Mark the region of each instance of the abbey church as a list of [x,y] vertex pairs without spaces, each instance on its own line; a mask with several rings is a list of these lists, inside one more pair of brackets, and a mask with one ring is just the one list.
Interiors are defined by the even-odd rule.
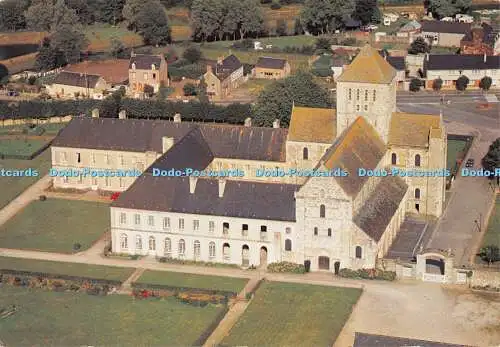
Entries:
[[[440,176],[359,175],[360,168],[368,172],[414,171],[436,171],[446,168],[446,133],[440,116],[401,113],[396,110],[396,72],[375,49],[366,45],[337,81],[337,110],[293,106],[289,129],[281,128],[276,120],[272,128],[253,127],[249,118],[243,126],[185,122],[177,114],[172,121],[127,119],[123,113],[119,119],[101,119],[96,112],[92,118],[74,118],[52,143],[52,167],[59,170],[91,168],[102,170],[135,169],[142,173],[137,177],[54,177],[55,188],[95,189],[122,192],[110,208],[113,252],[256,266],[285,261],[303,264],[309,259],[312,271],[336,271],[340,268],[374,268],[378,259],[384,257],[408,214],[418,214],[439,217],[443,213],[446,177]],[[204,171],[239,170],[245,175],[224,177],[158,176],[154,171],[183,170],[188,169]],[[348,174],[317,176],[286,175],[281,177],[255,175],[265,169],[333,171],[340,170]]]

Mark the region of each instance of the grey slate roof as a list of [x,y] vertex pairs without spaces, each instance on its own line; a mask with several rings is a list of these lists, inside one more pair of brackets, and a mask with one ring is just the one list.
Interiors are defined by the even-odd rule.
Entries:
[[355,334],[355,339],[353,347],[421,347],[472,347],[470,346],[444,343],[420,340],[414,339],[395,337],[379,335],[359,333],[357,331]]
[[[295,206],[294,193],[300,186],[285,184],[261,183],[226,180],[223,198],[218,197],[218,179],[197,179],[196,187],[194,193],[190,193],[190,183],[188,177],[153,177],[150,173],[145,173],[134,182],[131,187],[118,198],[111,206],[142,210],[199,214],[258,219],[286,221],[295,221]],[[167,162],[163,164],[170,166]]]
[[100,77],[99,75],[84,74],[77,72],[73,72],[63,71],[58,74],[53,83],[57,84],[87,88],[94,88],[96,85]]
[[429,70],[473,70],[496,69],[500,69],[500,56],[486,56],[486,61],[484,55],[459,55],[447,54],[445,55],[429,55],[429,59],[424,59],[424,71]]
[[375,241],[379,241],[399,206],[408,188],[407,184],[400,177],[394,176],[389,176],[380,178],[380,181],[353,219],[353,222],[363,231]]
[[259,57],[256,67],[272,69],[283,69],[286,63],[286,60],[284,59],[275,58],[271,57]]
[[471,29],[471,24],[467,23],[451,22],[432,20],[434,21],[422,21],[421,23],[423,32],[449,33],[456,34],[467,34]]
[[152,65],[154,64],[156,69],[160,68],[161,60],[161,56],[155,55],[151,55],[135,54],[137,55],[130,57],[129,69],[132,69],[132,64],[134,64],[135,62],[136,69],[151,70]]
[[232,54],[225,58],[224,58],[220,64],[216,61],[209,62],[209,65],[211,65],[213,73],[222,81],[229,77],[232,73],[238,69],[243,66],[239,59],[234,55]]
[[159,120],[119,119],[103,118],[74,118],[59,134],[51,144],[56,147],[62,147],[117,150],[139,152],[153,151],[162,153],[162,136],[173,137],[176,143],[192,129],[198,127],[214,156],[223,158],[272,161],[285,161],[287,129],[281,128],[272,128],[250,127],[187,122],[176,123],[171,121]]
[[386,59],[389,64],[394,68],[399,71],[404,71],[406,70],[405,57],[402,57],[388,56]]

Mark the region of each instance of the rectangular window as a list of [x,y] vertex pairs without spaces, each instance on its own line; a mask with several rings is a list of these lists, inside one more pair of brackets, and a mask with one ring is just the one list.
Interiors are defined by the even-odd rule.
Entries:
[[194,231],[198,231],[199,229],[199,220],[193,220],[193,229]]
[[242,236],[248,236],[248,224],[243,224],[242,227]]
[[77,152],[76,154],[77,156],[77,163],[80,163],[81,161],[81,154]]
[[148,73],[144,73],[143,76],[144,80],[148,80]]
[[148,216],[148,225],[150,226],[154,226],[154,216]]
[[180,218],[178,223],[180,231],[181,230],[185,229],[184,228],[184,219],[182,218]]
[[121,165],[125,165],[125,161],[123,156],[120,156],[120,163]]
[[120,224],[126,224],[126,213],[120,213]]
[[261,227],[261,232],[267,232],[267,226],[263,225]]
[[140,214],[135,214],[134,219],[135,226],[136,225],[140,225],[140,219],[141,221]]
[[209,232],[214,232],[215,228],[215,222],[213,221],[209,221]]
[[152,75],[153,80],[154,79],[156,79],[156,75],[154,72]]
[[170,229],[170,218],[168,217],[164,217],[163,220],[163,228],[166,229]]

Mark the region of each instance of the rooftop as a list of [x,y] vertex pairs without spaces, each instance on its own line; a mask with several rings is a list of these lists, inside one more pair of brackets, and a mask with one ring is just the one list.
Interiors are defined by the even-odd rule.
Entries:
[[212,69],[212,72],[222,81],[229,77],[233,72],[242,67],[242,64],[237,57],[233,53],[219,62],[215,61],[209,63]]
[[94,88],[96,85],[100,77],[99,75],[86,74],[85,73],[63,71],[58,74],[53,83],[53,84],[57,84],[70,86],[74,86],[84,88]]
[[101,76],[107,83],[114,84],[124,84],[128,79],[128,69],[129,61],[124,59],[107,59],[109,60],[89,61],[85,61],[77,64],[69,65],[65,68],[65,71],[92,74]]
[[136,54],[135,54],[130,58],[129,65],[129,69],[132,69],[134,63],[136,69],[145,70],[151,70],[152,66],[153,64],[157,70],[161,65],[162,57],[159,55]]
[[469,346],[428,341],[406,338],[388,336],[369,334],[355,332],[355,339],[353,347],[411,347],[409,346],[418,347],[467,347]]
[[305,142],[326,143],[333,143],[336,137],[336,110],[329,108],[319,108],[301,107],[293,106],[288,134],[288,140],[291,141]]
[[430,21],[421,21],[422,31],[427,32],[447,33],[458,34],[467,34],[471,29],[471,24],[467,23],[452,22],[440,21],[436,20]]
[[348,66],[337,80],[337,82],[347,82],[370,83],[374,83],[387,84],[391,83],[397,73],[392,66],[383,58],[377,50],[368,45],[365,45],[358,54],[349,66]]
[[428,147],[430,133],[431,129],[441,129],[439,115],[431,115],[415,114],[396,112],[392,115],[390,126],[389,137],[389,144],[392,145],[418,147]]
[[470,55],[464,55],[447,54],[443,55],[429,55],[424,61],[424,71],[431,70],[477,70],[494,69],[498,70],[500,67],[500,56]]
[[282,59],[270,57],[259,57],[256,67],[262,68],[273,69],[282,69],[285,67],[286,61],[285,59]]

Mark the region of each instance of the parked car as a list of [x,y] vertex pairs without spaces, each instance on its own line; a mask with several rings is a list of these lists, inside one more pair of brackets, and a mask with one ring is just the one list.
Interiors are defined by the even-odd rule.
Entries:
[[474,159],[471,158],[467,160],[466,164],[466,168],[472,168],[474,165]]

